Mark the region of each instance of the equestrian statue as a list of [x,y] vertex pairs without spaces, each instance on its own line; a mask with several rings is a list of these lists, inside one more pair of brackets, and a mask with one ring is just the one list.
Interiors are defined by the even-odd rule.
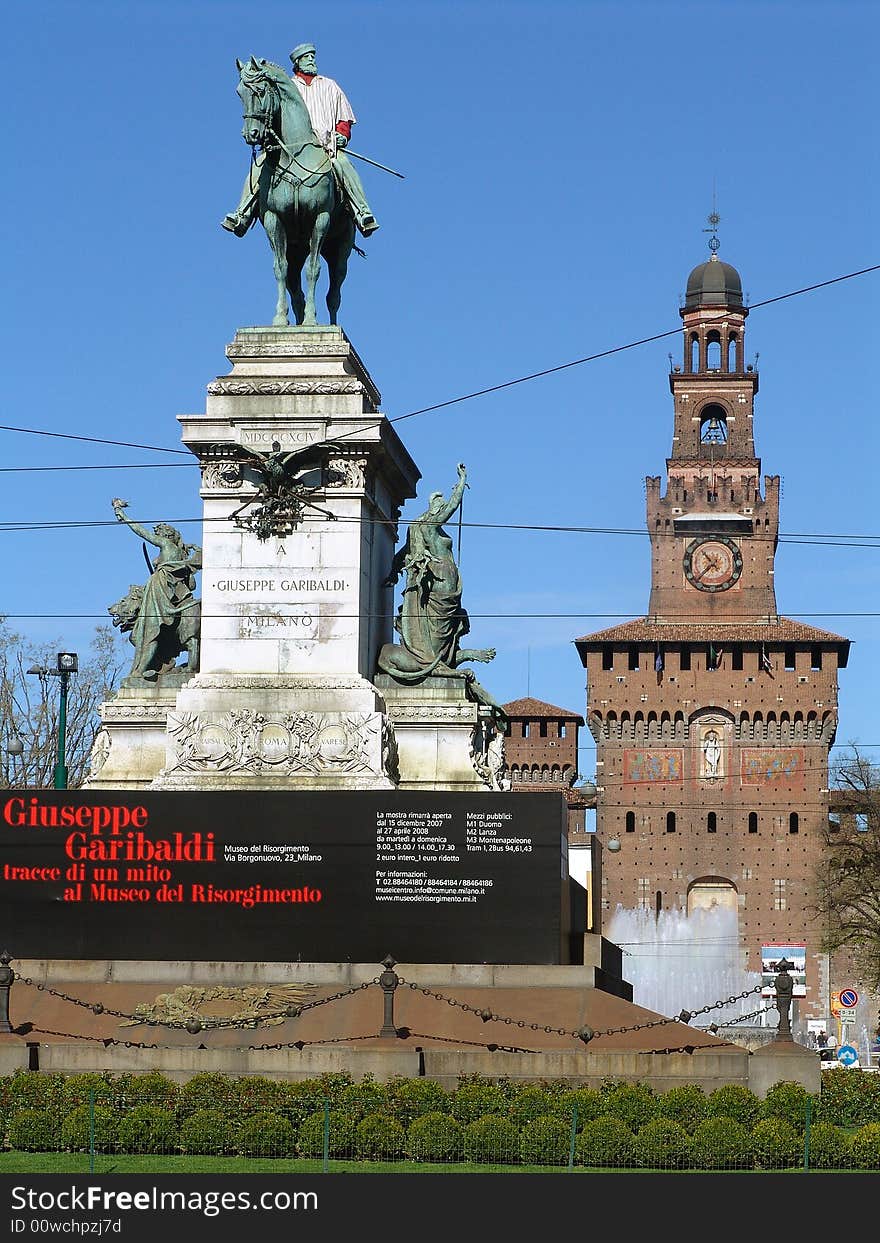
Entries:
[[[326,263],[329,281],[326,302],[331,324],[336,324],[349,257],[355,247],[355,229],[367,238],[380,227],[367,202],[360,178],[345,150],[356,117],[338,83],[317,73],[314,44],[301,44],[292,51],[293,77],[275,63],[251,56],[247,62],[235,61],[240,74],[237,92],[243,105],[243,138],[254,154],[237,208],[222,219],[222,228],[242,237],[259,218],[272,248],[277,297],[273,326],[289,325],[288,295],[297,325],[317,325],[315,298],[322,256]],[[305,293],[301,284],[305,272]]]

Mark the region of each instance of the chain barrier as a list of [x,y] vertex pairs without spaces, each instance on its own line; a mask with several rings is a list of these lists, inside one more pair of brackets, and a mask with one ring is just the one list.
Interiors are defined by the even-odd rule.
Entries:
[[[223,1051],[240,1052],[292,1049],[301,1050],[308,1046],[312,1046],[345,1043],[377,1039],[377,1033],[370,1033],[365,1035],[336,1037],[319,1040],[302,1040],[283,1043],[241,1046],[240,1045],[224,1046]],[[130,1048],[168,1051],[172,1046],[102,1037],[33,1027],[28,1034],[32,1033],[100,1043],[106,1048],[113,1046]],[[200,1046],[196,1051],[217,1052]],[[439,1039],[442,1037],[425,1037]]]
[[402,1027],[397,1034],[403,1039],[413,1038],[440,1041],[444,1043],[453,1043],[457,1045],[471,1045],[492,1052],[498,1051],[514,1053],[537,1054],[547,1051],[531,1049],[515,1046],[510,1046],[455,1038],[423,1033],[414,1032]]
[[[342,999],[381,983],[380,976],[322,998],[290,1005],[282,1010],[244,1019],[214,1019],[191,1016],[185,1020],[163,1020],[131,1014],[73,996],[24,976],[17,976],[17,981],[95,1014],[119,1018],[134,1024],[186,1031],[193,1035],[203,1031],[253,1028],[262,1023],[280,1019],[296,1019],[306,1012]],[[397,984],[480,1018],[484,1023],[497,1022],[520,1029],[578,1039],[585,1044],[596,1038],[658,1028],[676,1022],[688,1023],[697,1017],[735,1003],[761,991],[761,984],[736,995],[732,995],[692,1011],[683,1008],[678,1015],[597,1031],[587,1026],[575,1029],[540,1024],[497,1014],[486,1008],[479,1008],[410,981],[395,973]],[[306,1043],[335,1043],[342,1039],[367,1039],[371,1037],[343,1037],[324,1041],[294,1042],[278,1045],[244,1046],[249,1049],[303,1048]],[[726,1027],[767,1012],[766,1007],[722,1024],[711,1024],[708,1029],[713,1034]],[[131,1047],[158,1047],[154,1046],[139,1046],[134,1042],[119,1042]]]
[[770,1007],[763,1007],[759,1009],[744,1015],[739,1016],[720,1025],[711,1025],[719,1029],[732,1026],[760,1016],[769,1013]]
[[688,1023],[694,1018],[744,999],[762,990],[760,984],[737,995],[722,999],[694,1011],[682,1010],[678,1015],[632,1025],[596,1031],[586,1026],[575,1030],[538,1024],[499,1015],[485,1008],[481,1009],[408,981],[398,975],[398,983],[412,990],[477,1016],[484,1022],[498,1022],[524,1029],[580,1039],[584,1043],[599,1037],[655,1028],[676,1022]]

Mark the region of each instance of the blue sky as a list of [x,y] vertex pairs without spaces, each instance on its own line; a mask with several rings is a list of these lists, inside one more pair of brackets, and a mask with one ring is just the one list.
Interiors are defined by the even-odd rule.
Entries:
[[[676,328],[687,272],[708,256],[704,228],[716,194],[723,258],[737,266],[752,304],[877,264],[876,7],[868,3],[648,3],[347,3],[107,2],[30,2],[7,12],[4,273],[4,425],[180,447],[177,414],[204,409],[205,385],[228,370],[224,349],[239,326],[270,322],[275,293],[267,242],[258,228],[241,241],[219,229],[219,218],[235,204],[249,154],[242,140],[235,59],[257,54],[287,66],[290,47],[309,38],[317,44],[319,70],[341,82],[358,116],[351,147],[407,174],[404,181],[361,167],[380,230],[352,262],[339,320],[377,382],[389,418]],[[480,679],[500,702],[526,693],[583,712],[585,675],[571,640],[646,610],[649,581],[643,477],[664,472],[673,428],[667,356],[681,345],[675,336],[399,423],[398,429],[423,478],[403,517],[421,513],[429,491],[452,486],[459,459],[469,468],[464,523],[603,528],[604,534],[464,528],[461,563],[474,644],[499,649]],[[876,715],[880,524],[876,515],[878,272],[754,310],[747,324],[747,354],[760,353],[755,433],[764,473],[783,476],[781,531],[805,541],[780,543],[775,575],[780,611],[854,640],[849,668],[841,674],[839,743],[880,744]],[[3,569],[0,608],[24,634],[82,649],[107,606],[143,575],[132,535],[116,526],[0,533]],[[172,521],[197,538],[198,470],[166,464],[157,469],[4,473],[0,523],[112,521],[111,497],[125,496],[136,519]],[[2,466],[84,466],[174,462],[165,454],[0,431]],[[594,771],[588,734],[580,769]]]

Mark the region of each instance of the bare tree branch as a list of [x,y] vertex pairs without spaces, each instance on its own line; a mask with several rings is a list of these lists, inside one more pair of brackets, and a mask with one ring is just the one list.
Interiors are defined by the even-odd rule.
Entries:
[[[59,678],[46,674],[28,674],[33,667],[55,668],[58,651],[66,651],[63,641],[35,645],[13,632],[0,617],[0,784],[5,788],[51,788],[56,760],[59,712]],[[93,740],[100,725],[98,707],[102,701],[112,696],[125,662],[118,638],[110,627],[97,627],[87,656],[79,662],[79,671],[69,679],[65,749],[69,788],[78,788],[87,773]],[[9,754],[9,741],[19,737],[25,749],[20,757]]]
[[880,990],[880,770],[854,746],[837,763],[832,774],[829,819],[823,835],[823,854],[815,877],[812,908],[821,921],[823,949],[829,953],[846,947],[857,969],[871,988]]

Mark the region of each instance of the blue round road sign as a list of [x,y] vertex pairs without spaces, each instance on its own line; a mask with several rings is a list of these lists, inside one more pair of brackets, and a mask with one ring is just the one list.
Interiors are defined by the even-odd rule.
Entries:
[[856,1048],[850,1045],[842,1045],[838,1050],[837,1056],[840,1063],[844,1066],[851,1066],[858,1061],[858,1054]]
[[840,1005],[844,1008],[853,1008],[858,1004],[859,996],[855,990],[847,989],[840,992]]

